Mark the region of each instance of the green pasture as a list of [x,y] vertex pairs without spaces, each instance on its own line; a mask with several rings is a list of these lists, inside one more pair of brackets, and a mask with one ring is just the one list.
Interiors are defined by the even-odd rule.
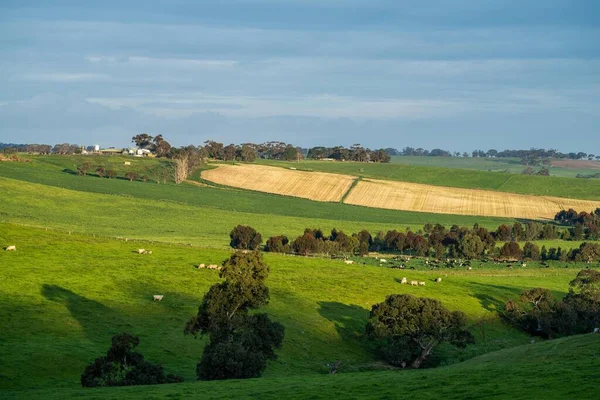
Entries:
[[[597,334],[530,344],[530,337],[505,325],[496,315],[506,301],[529,287],[549,287],[558,298],[566,293],[569,282],[585,264],[552,263],[545,269],[538,263],[528,263],[526,268],[476,262],[470,272],[464,268],[431,270],[422,260],[413,259],[406,270],[391,269],[373,259],[357,258],[355,265],[347,265],[341,260],[264,253],[272,272],[267,281],[272,299],[264,311],[287,328],[283,348],[259,380],[195,383],[195,365],[201,356],[204,340],[183,335],[184,324],[196,311],[204,292],[219,279],[217,271],[195,269],[197,264],[219,264],[230,255],[228,233],[237,224],[251,225],[266,237],[283,234],[293,238],[309,227],[350,232],[419,229],[426,223],[471,226],[475,223],[492,229],[516,220],[381,210],[335,203],[325,203],[227,188],[137,182],[76,175],[76,164],[87,160],[117,170],[121,176],[130,169],[142,174],[155,168],[169,168],[159,160],[116,156],[106,157],[35,156],[30,163],[0,162],[0,248],[16,244],[17,252],[0,251],[0,398],[213,398],[403,398],[533,398],[546,391],[544,398],[597,398],[599,390],[590,377],[599,367]],[[408,293],[440,299],[449,309],[465,311],[477,343],[462,350],[441,346],[431,361],[442,366],[422,371],[391,370],[375,359],[362,335],[370,307],[392,293]],[[88,363],[106,352],[112,335],[125,331],[141,336],[140,350],[148,360],[164,365],[166,372],[183,375],[188,382],[182,384],[131,388],[81,389],[78,377]],[[537,244],[565,248],[579,246],[579,242],[551,241]],[[341,359],[341,372],[330,377],[326,363]],[[400,285],[402,277],[426,282],[425,288]],[[383,174],[376,165],[364,164],[365,172]],[[342,168],[359,168],[355,163],[335,163]],[[153,251],[151,255],[136,254],[139,247]],[[152,302],[153,294],[164,294],[162,302]]]
[[[434,157],[412,156],[391,156],[391,163],[396,164],[404,164],[416,166],[424,166],[450,168],[467,169],[494,172],[507,172],[520,175],[527,166],[521,164],[520,158],[483,158],[479,157],[475,158],[471,157],[467,158],[457,157]],[[592,175],[598,172],[598,169],[584,168],[569,168],[554,166],[549,168],[551,176],[575,178],[579,174],[588,175]],[[537,171],[542,167],[533,167]]]
[[[499,224],[515,222],[509,219],[473,217],[374,209],[336,203],[322,203],[301,199],[245,191],[195,186],[190,184],[174,185],[161,185],[150,182],[132,182],[58,173],[56,177],[49,174],[40,181],[50,177],[56,180],[48,184],[32,183],[22,180],[0,178],[0,221],[15,222],[28,225],[110,236],[122,236],[152,240],[191,243],[198,245],[223,247],[228,245],[228,234],[236,224],[248,224],[260,231],[265,239],[273,235],[285,234],[291,237],[299,236],[306,227],[314,227],[329,231],[334,227],[349,232],[357,232],[366,228],[374,233],[391,229],[405,230],[407,226],[417,231],[426,223],[441,223],[448,226],[455,224],[470,226],[476,223],[494,230]],[[7,173],[0,164],[0,176]]]
[[[217,271],[194,269],[198,263],[219,263],[230,255],[228,250],[208,249],[182,245],[119,240],[55,232],[0,223],[0,244],[17,246],[17,252],[0,252],[0,320],[4,322],[0,335],[0,388],[15,390],[65,387],[77,388],[79,376],[86,364],[106,351],[112,335],[126,330],[141,337],[140,351],[150,360],[162,363],[168,372],[182,374],[188,380],[194,380],[194,367],[201,354],[204,341],[183,335],[184,323],[195,311],[208,287],[219,280]],[[286,327],[285,341],[278,360],[269,365],[264,377],[281,379],[299,375],[315,376],[326,372],[326,362],[343,359],[343,372],[357,372],[382,368],[369,351],[362,335],[370,307],[392,293],[408,293],[440,299],[449,309],[460,309],[468,315],[477,343],[464,350],[442,348],[443,364],[451,364],[493,351],[529,343],[529,337],[508,327],[494,316],[502,304],[525,289],[537,286],[549,288],[558,296],[563,296],[579,267],[545,269],[534,265],[510,271],[487,264],[469,271],[461,269],[426,270],[422,268],[402,271],[378,266],[347,265],[340,260],[264,254],[272,270],[267,282],[271,292],[271,301],[265,311]],[[426,281],[426,287],[412,287],[398,283],[402,277]],[[165,294],[163,302],[152,302],[152,294]],[[137,248],[153,250],[151,255],[137,255]],[[443,276],[443,282],[435,285],[433,278]],[[483,329],[473,326],[484,319]]]
[[459,364],[427,370],[385,371],[303,376],[279,377],[242,380],[203,382],[189,382],[173,385],[91,389],[73,388],[58,390],[51,389],[33,390],[25,392],[6,392],[6,399],[23,398],[48,400],[70,398],[103,399],[177,399],[190,398],[213,399],[349,399],[424,399],[428,400],[447,399],[512,399],[516,400],[545,399],[565,399],[592,400],[600,397],[600,390],[594,377],[600,365],[598,354],[599,335],[589,334],[540,343],[528,344],[487,354]]

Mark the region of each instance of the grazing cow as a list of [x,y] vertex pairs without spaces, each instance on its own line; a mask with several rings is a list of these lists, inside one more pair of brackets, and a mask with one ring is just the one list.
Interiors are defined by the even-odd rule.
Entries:
[[16,251],[16,246],[12,245],[7,247],[6,247],[5,251]]
[[418,284],[420,286],[424,286],[427,284],[423,281],[419,281]]
[[208,265],[207,268],[209,269],[213,269],[220,270],[220,267],[218,265],[212,264],[210,265]]
[[401,281],[401,284],[407,284],[407,282],[408,282],[406,277],[403,277]]
[[379,261],[382,263],[387,263],[387,260],[385,259],[380,259]]
[[161,301],[163,299],[164,295],[153,295],[153,301]]
[[523,264],[520,266],[525,267],[528,265],[526,263],[521,263]]
[[472,267],[468,266],[470,267],[467,267],[468,272],[469,271],[472,270]]
[[131,162],[126,161],[125,163],[124,161],[124,165],[127,166],[131,165]]
[[138,249],[138,254],[146,254],[146,250],[144,249]]
[[344,263],[349,265],[354,264],[354,261],[352,260],[344,260]]
[[205,268],[205,264],[203,263],[199,264],[197,267],[198,269],[202,269]]
[[442,281],[442,279],[443,278],[439,277],[435,279],[435,282],[439,282],[438,283]]
[[411,281],[410,284],[412,286],[418,286],[418,281]]

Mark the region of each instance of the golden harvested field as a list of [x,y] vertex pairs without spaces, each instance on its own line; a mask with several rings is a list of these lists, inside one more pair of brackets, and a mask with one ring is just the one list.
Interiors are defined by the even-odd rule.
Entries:
[[454,188],[392,181],[366,179],[359,182],[345,199],[345,203],[370,207],[435,213],[469,215],[491,216],[536,219],[552,219],[558,210],[572,208],[579,211],[584,210],[592,210],[600,206],[600,201],[577,200],[554,197],[525,195],[484,190]]
[[201,175],[203,179],[223,185],[264,192],[310,199],[317,201],[339,202],[350,187],[356,178],[351,176],[319,172],[307,172],[267,166],[243,164],[245,165],[222,165],[214,169],[203,171]]

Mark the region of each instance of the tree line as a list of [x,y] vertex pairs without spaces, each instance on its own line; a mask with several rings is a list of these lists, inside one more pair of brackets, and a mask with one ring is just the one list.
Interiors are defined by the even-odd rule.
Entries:
[[470,152],[453,152],[437,148],[430,150],[420,148],[406,147],[401,150],[390,148],[385,149],[390,155],[405,156],[459,157],[468,158],[519,158],[524,165],[536,165],[543,164],[544,161],[552,158],[561,159],[584,160],[600,160],[600,156],[594,154],[582,152],[571,152],[565,153],[552,149],[541,149],[533,148],[529,149],[513,150],[508,149],[500,151],[494,149],[490,149],[486,151],[477,149]]
[[364,147],[359,144],[353,144],[350,148],[346,148],[343,146],[327,147],[319,146],[310,148],[307,152],[307,158],[320,160],[325,159],[331,159],[341,161],[374,162],[379,163],[388,163],[391,159],[390,154],[384,149],[379,149],[373,150]]
[[[203,145],[193,146],[200,152],[202,156],[226,161],[234,160],[252,162],[257,158],[292,161],[304,158],[313,159],[329,159],[366,162],[390,162],[390,156],[414,156],[480,158],[518,158],[525,166],[549,166],[549,159],[600,160],[600,156],[582,151],[565,153],[552,149],[537,148],[514,150],[507,149],[501,151],[490,149],[486,151],[477,149],[469,152],[450,151],[438,148],[431,149],[417,148],[407,146],[400,150],[391,147],[372,150],[364,147],[359,144],[354,144],[348,148],[341,145],[332,147],[318,146],[307,149],[280,141],[270,141],[259,144],[252,143],[232,144],[227,145],[213,140],[206,140]],[[45,144],[28,144],[0,143],[0,151],[7,152],[22,152],[44,154],[79,154],[83,147],[75,144],[63,143],[53,145]],[[172,147],[160,134],[153,136],[145,133],[133,136],[132,141],[140,148],[149,150],[154,154],[160,157],[169,155]],[[94,146],[89,146],[85,149],[90,152],[94,150]]]
[[[585,226],[580,224],[574,227],[560,230],[555,225],[548,223],[544,224],[530,221],[523,224],[516,222],[511,226],[502,224],[494,232],[475,224],[471,229],[454,225],[448,229],[440,224],[425,224],[422,230],[401,232],[396,230],[380,231],[374,236],[367,230],[349,234],[334,228],[328,235],[320,229],[306,228],[302,234],[291,241],[286,235],[272,236],[265,241],[264,250],[268,252],[287,253],[303,255],[323,254],[328,255],[364,255],[370,252],[393,252],[424,257],[476,259],[486,257],[505,259],[584,261],[600,259],[599,245],[592,243],[582,243],[579,248],[567,251],[560,248],[541,248],[532,241],[557,239],[580,240],[584,239],[595,240],[599,237],[594,230],[578,228]],[[239,225],[230,232],[230,244],[232,248],[256,250],[261,247],[263,240],[261,234],[249,226]],[[522,248],[518,241],[526,241]],[[497,246],[497,242],[504,242],[503,246]],[[600,213],[600,208],[592,214]]]

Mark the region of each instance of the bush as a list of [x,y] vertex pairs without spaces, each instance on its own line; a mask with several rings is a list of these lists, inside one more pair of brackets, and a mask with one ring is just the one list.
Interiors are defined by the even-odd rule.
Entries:
[[230,233],[230,246],[236,249],[254,250],[258,248],[262,242],[262,238],[260,234],[253,228],[249,226],[237,225]]
[[523,258],[526,259],[536,261],[540,260],[541,256],[540,250],[538,246],[530,242],[526,242],[523,248]]
[[107,352],[106,356],[98,358],[86,367],[81,377],[81,386],[86,387],[109,386],[123,386],[156,384],[180,382],[184,380],[182,377],[174,375],[165,376],[162,366],[145,361],[143,355],[132,350],[139,344],[139,338],[126,333],[123,333],[112,337],[112,345]]
[[500,249],[499,254],[501,258],[512,259],[521,259],[523,254],[517,242],[508,242],[503,245]]
[[286,236],[273,236],[267,240],[264,251],[271,252],[285,253],[290,251],[289,240]]
[[139,175],[137,172],[133,171],[130,171],[125,173],[124,177],[129,180],[132,181],[139,179]]

